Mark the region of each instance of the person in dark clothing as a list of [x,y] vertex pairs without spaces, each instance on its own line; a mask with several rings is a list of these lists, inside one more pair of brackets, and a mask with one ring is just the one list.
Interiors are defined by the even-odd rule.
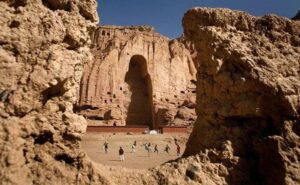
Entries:
[[158,147],[159,146],[155,145],[154,149],[154,153],[155,151],[158,155]]
[[120,161],[124,161],[125,160],[124,151],[122,147],[120,147],[119,151],[119,155]]
[[106,155],[108,152],[108,143],[106,141],[104,144],[104,148]]
[[174,138],[174,141],[175,145],[178,145],[178,141],[177,138]]
[[169,152],[170,148],[168,144],[167,144],[164,150],[166,152],[169,154]]
[[179,144],[175,145],[177,146],[177,156],[181,155],[180,154],[180,148]]

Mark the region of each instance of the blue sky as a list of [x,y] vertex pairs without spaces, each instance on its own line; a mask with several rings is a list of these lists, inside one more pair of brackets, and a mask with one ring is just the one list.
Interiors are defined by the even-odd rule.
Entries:
[[300,8],[300,0],[98,0],[98,12],[100,16],[100,24],[119,25],[123,26],[130,25],[150,25],[155,27],[156,31],[171,38],[179,37],[181,35],[182,31],[181,21],[184,14],[190,8],[198,6],[207,7],[224,7],[232,9],[246,11],[253,15],[262,15],[272,13],[287,17],[293,17]]

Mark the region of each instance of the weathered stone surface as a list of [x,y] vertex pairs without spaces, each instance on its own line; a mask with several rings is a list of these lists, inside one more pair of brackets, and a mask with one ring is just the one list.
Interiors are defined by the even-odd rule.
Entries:
[[[171,40],[155,32],[153,28],[147,26],[131,27],[101,26],[94,32],[93,51],[95,59],[86,65],[81,83],[81,88],[79,104],[80,113],[91,119],[99,119],[95,123],[109,125],[116,123],[116,125],[148,125],[153,128],[163,125],[182,124],[180,125],[188,124],[194,120],[176,117],[178,110],[185,109],[187,102],[195,103],[195,78],[196,70],[190,53],[185,46],[180,40]],[[193,106],[189,114],[195,115]],[[178,121],[173,121],[178,118]]]
[[73,113],[73,105],[77,99],[76,93],[79,89],[79,85],[83,70],[84,62],[90,60],[92,56],[89,49],[90,39],[89,33],[94,29],[98,19],[96,8],[96,1],[90,0],[75,0],[71,1],[59,0],[17,0],[13,1],[0,1],[0,23],[1,27],[0,38],[0,146],[0,184],[88,184],[95,182],[99,183],[105,180],[92,169],[93,165],[79,149],[79,142],[81,134],[85,132],[86,122],[84,118]]
[[[221,165],[227,169],[228,173],[224,177],[227,184],[300,184],[300,137],[299,133],[300,95],[300,22],[272,15],[268,15],[261,17],[255,17],[245,13],[226,9],[195,8],[186,13],[183,21],[185,38],[195,45],[194,51],[198,53],[194,60],[199,63],[197,78],[197,95],[196,110],[198,117],[188,143],[185,156],[194,155],[199,153],[207,154],[208,160],[217,165]],[[225,152],[229,145],[233,149]]]

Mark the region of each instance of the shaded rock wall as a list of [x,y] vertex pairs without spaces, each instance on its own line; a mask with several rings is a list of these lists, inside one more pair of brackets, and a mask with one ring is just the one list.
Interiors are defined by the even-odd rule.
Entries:
[[83,70],[83,64],[92,58],[89,47],[90,43],[90,36],[98,20],[96,9],[96,1],[88,0],[76,0],[72,1],[56,0],[17,0],[13,1],[0,1],[0,23],[1,27],[0,38],[0,154],[0,178],[1,184],[61,184],[92,183],[95,179],[98,183],[102,181],[92,168],[92,164],[85,158],[85,154],[79,151],[79,143],[81,134],[85,132],[86,122],[84,118],[73,113],[73,105],[77,99],[76,93],[79,89],[79,85]]
[[195,78],[196,70],[189,51],[180,40],[171,40],[156,33],[152,27],[142,26],[136,27],[99,26],[95,32],[92,51],[95,59],[86,65],[81,85],[79,104],[80,113],[91,119],[102,120],[93,122],[97,124],[113,125],[114,122],[118,125],[148,125],[155,128],[160,125],[183,125],[195,121],[194,105],[195,99]]
[[226,168],[228,172],[224,177],[228,184],[300,184],[300,178],[300,139],[299,130],[300,120],[299,116],[300,112],[300,22],[272,15],[268,15],[261,17],[253,17],[246,13],[222,9],[195,8],[186,13],[183,20],[185,38],[194,44],[197,55],[194,60],[199,63],[197,78],[197,105],[196,110],[198,118],[188,142],[185,156],[194,155],[198,153],[207,155],[209,160]]

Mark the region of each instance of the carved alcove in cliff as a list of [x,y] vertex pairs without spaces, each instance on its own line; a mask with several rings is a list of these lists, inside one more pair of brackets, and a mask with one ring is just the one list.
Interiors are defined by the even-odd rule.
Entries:
[[125,96],[125,101],[124,105],[127,111],[126,118],[126,125],[147,125],[150,127],[152,127],[152,98],[152,85],[150,76],[147,71],[147,66],[146,59],[140,55],[136,55],[131,58],[129,65],[129,68],[125,76],[125,81],[128,86],[129,92]]
[[111,126],[142,125],[151,129],[157,129],[161,126],[171,126],[190,125],[196,120],[196,115],[194,110],[195,100],[195,80],[196,70],[189,52],[185,45],[178,40],[171,40],[157,33],[151,28],[141,26],[135,27],[99,26],[95,31],[94,36],[92,54],[93,52],[93,60],[85,65],[84,73],[81,81],[78,105],[78,113],[85,116],[88,120],[89,126]]

